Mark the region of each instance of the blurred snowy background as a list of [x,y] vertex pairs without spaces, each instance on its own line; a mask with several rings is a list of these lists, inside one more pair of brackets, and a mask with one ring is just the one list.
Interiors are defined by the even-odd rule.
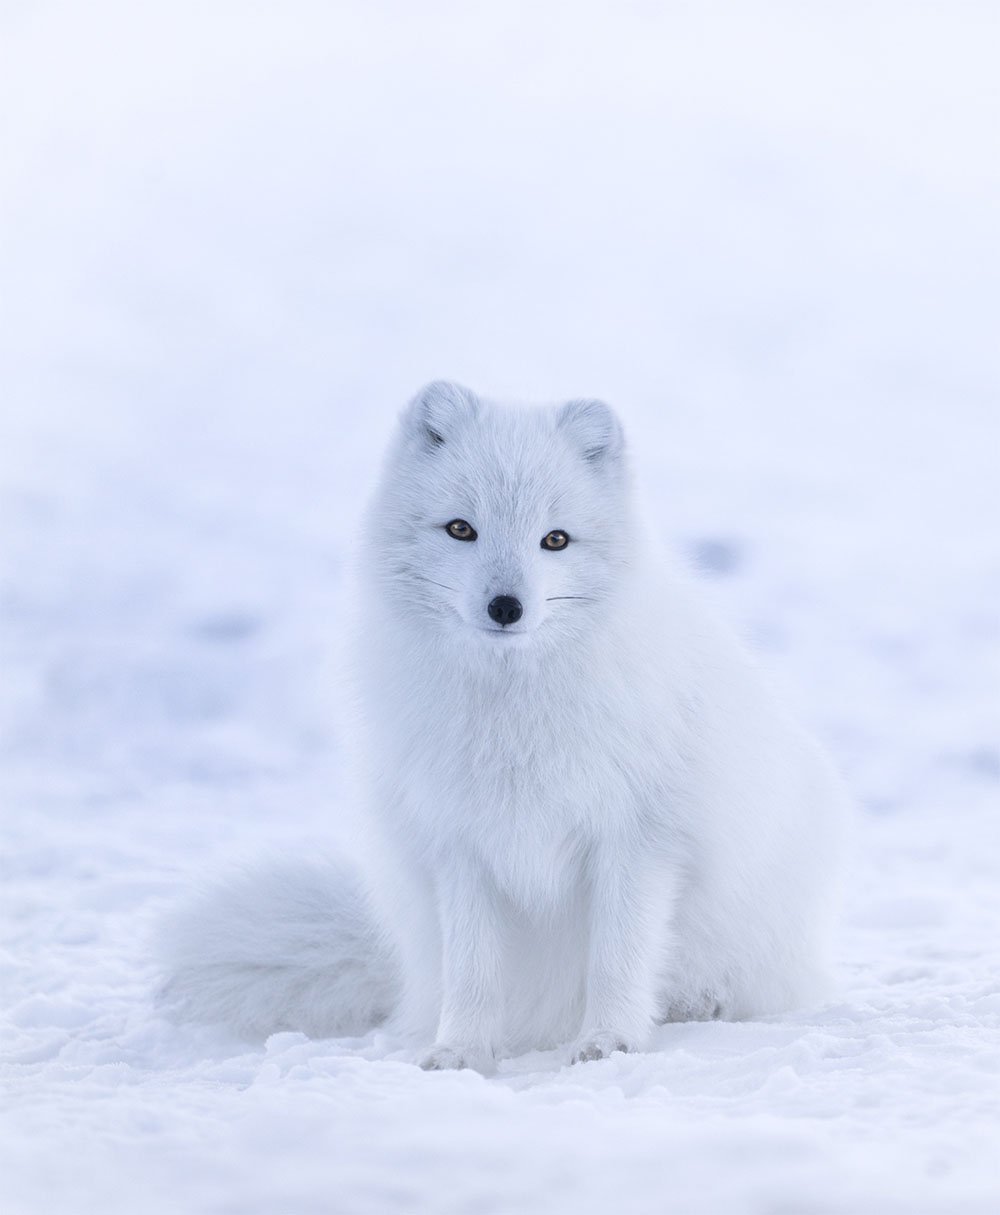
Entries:
[[[0,4],[0,698],[5,1129],[0,1191],[5,1212],[709,1212],[994,1212],[1000,1199],[1000,772],[998,706],[1000,315],[999,9],[995,3],[243,3],[13,3]],[[496,1078],[418,1073],[378,1040],[324,1044],[282,1034],[258,1050],[162,1022],[151,1003],[147,927],[189,876],[266,852],[307,852],[335,838],[343,812],[336,653],[357,517],[397,410],[424,380],[453,376],[490,395],[541,400],[599,394],[625,416],[649,506],[666,538],[701,566],[723,608],[755,644],[797,711],[832,747],[862,808],[841,947],[842,986],[832,1003],[764,1024],[666,1027],[655,1053],[564,1070],[554,1054],[513,1061]]]

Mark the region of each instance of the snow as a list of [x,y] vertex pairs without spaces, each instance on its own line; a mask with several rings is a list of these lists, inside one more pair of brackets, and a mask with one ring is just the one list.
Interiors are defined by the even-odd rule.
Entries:
[[[0,689],[4,1100],[0,1198],[5,1212],[726,1212],[991,1212],[1000,1208],[1000,760],[998,756],[997,325],[995,6],[962,5],[198,5],[179,3],[6,6],[0,16],[0,383]],[[568,1068],[559,1052],[509,1060],[495,1077],[419,1072],[385,1036],[332,1042],[281,1033],[259,1048],[163,1020],[154,1003],[150,932],[187,885],[245,858],[333,849],[352,828],[338,725],[344,588],[362,503],[395,411],[420,383],[445,374],[501,397],[605,396],[625,415],[647,503],[668,539],[704,566],[706,586],[757,647],[789,702],[836,754],[861,807],[846,888],[839,989],[828,1003],[761,1023],[665,1026],[650,1053]]]

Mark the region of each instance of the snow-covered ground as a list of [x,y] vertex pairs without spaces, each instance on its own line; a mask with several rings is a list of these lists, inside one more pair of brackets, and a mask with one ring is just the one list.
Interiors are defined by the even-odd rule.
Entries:
[[[474,1212],[968,1213],[1000,1210],[1000,757],[998,753],[998,186],[995,4],[200,4],[6,4],[0,11],[0,710],[2,776],[4,1084],[0,1206],[9,1214]],[[558,1053],[511,1060],[495,1078],[418,1071],[383,1037],[324,1043],[285,1033],[256,1048],[163,1021],[153,1003],[149,931],[189,880],[277,850],[293,856],[335,846],[351,815],[337,728],[345,580],[362,502],[395,411],[421,382],[444,374],[513,398],[604,395],[626,416],[649,508],[760,651],[791,702],[837,755],[861,807],[841,941],[842,984],[831,1002],[763,1023],[666,1026],[651,1053],[568,1068]]]

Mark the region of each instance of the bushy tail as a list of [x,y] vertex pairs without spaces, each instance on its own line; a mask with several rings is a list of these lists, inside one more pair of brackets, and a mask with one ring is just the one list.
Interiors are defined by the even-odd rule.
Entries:
[[397,1004],[399,981],[393,947],[383,936],[359,875],[345,862],[307,863],[291,861],[240,873],[195,899],[164,926],[160,936],[160,955],[164,979],[161,994],[170,1014],[180,1019],[224,1024],[244,1038],[259,1039],[277,1031],[294,1030],[316,1037],[361,1035],[385,1020]]

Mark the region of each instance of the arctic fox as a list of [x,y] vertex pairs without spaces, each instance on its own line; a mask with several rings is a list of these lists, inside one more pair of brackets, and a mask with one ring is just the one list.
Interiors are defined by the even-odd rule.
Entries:
[[371,831],[379,864],[365,878],[342,865],[292,867],[225,886],[189,910],[170,933],[167,991],[186,1014],[257,1034],[293,1028],[317,1035],[358,1034],[384,1021],[414,1045],[425,1068],[490,1067],[496,1057],[568,1043],[575,1062],[643,1048],[657,1022],[770,1014],[810,1000],[822,989],[842,791],[824,755],[775,705],[749,659],[683,576],[649,555],[632,503],[623,431],[610,407],[589,399],[533,410],[491,403],[458,385],[439,381],[422,390],[403,415],[368,515],[361,581],[365,628],[359,656]]

